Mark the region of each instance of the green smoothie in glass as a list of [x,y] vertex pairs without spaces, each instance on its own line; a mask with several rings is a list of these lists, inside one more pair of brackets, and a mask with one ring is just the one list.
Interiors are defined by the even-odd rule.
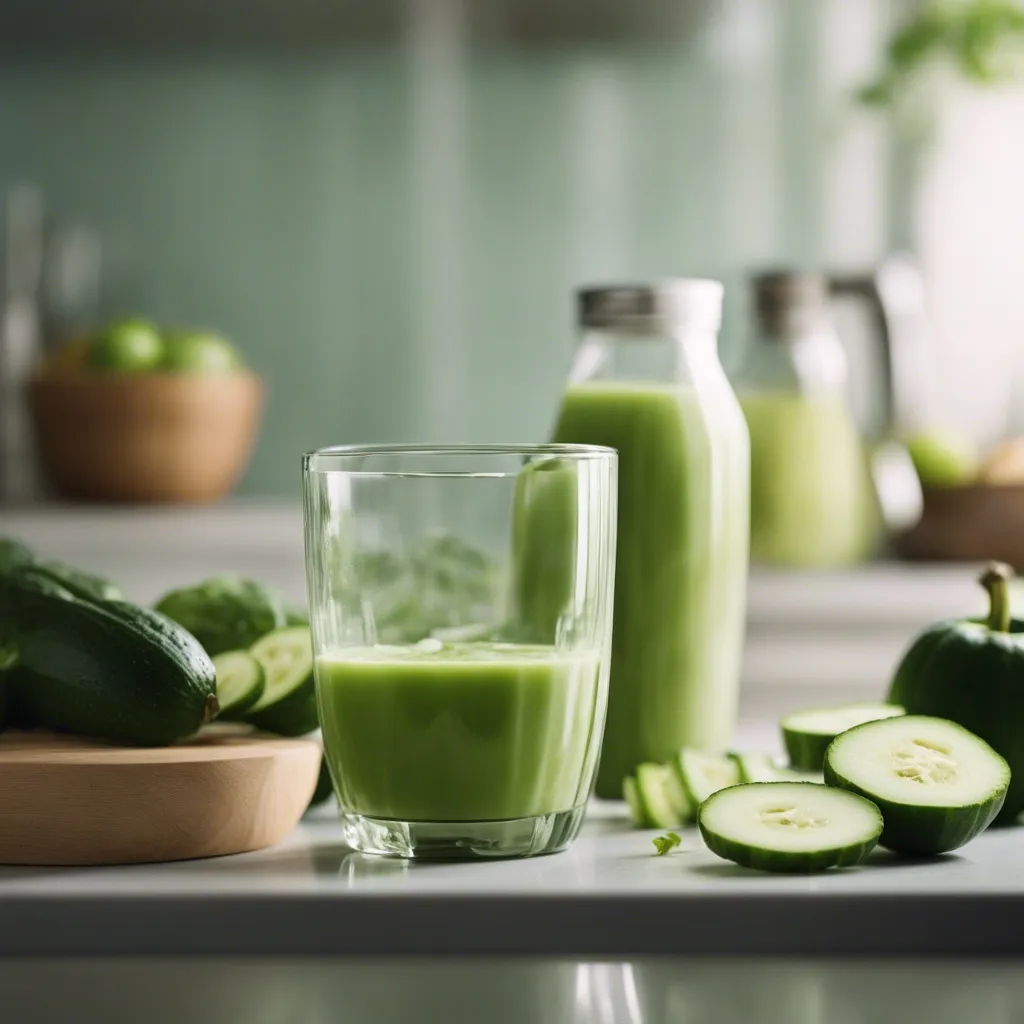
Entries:
[[581,322],[585,332],[554,431],[556,441],[599,444],[618,449],[618,530],[608,715],[596,786],[598,797],[620,798],[623,779],[643,761],[668,761],[683,745],[720,750],[731,742],[736,716],[745,609],[749,534],[749,442],[743,415],[717,358],[716,339],[722,288],[715,282],[682,280],[641,288],[596,289],[581,294]]
[[384,646],[345,648],[319,656],[316,663],[319,704],[325,751],[343,808],[372,818],[412,822],[465,822],[519,819],[570,810],[585,803],[590,775],[585,760],[596,755],[596,744],[590,743],[599,692],[599,657],[585,652],[558,652],[551,646],[485,642],[447,643],[429,640],[407,647]]

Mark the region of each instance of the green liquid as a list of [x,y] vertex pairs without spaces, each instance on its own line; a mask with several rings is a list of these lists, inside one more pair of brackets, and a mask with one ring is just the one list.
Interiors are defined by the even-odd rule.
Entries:
[[512,568],[513,600],[510,627],[515,638],[530,643],[552,644],[556,641],[559,621],[570,605],[576,576],[578,517],[578,479],[575,464],[554,460],[529,464],[517,476],[513,510]]
[[343,809],[369,816],[404,821],[486,821],[523,818],[572,809],[587,800],[597,749],[594,733],[600,687],[597,655],[556,652],[553,647],[487,643],[442,644],[427,642],[412,647],[346,648],[317,659],[316,672],[324,748]]
[[555,434],[556,441],[601,444],[619,449],[618,524],[614,620],[608,714],[596,790],[601,797],[619,798],[623,778],[644,761],[666,761],[683,745],[717,749],[729,744],[735,722],[744,621],[748,546],[748,446],[742,414],[723,377],[721,386],[703,402],[693,390],[674,385],[595,383],[571,387],[565,396]]
[[741,404],[747,420],[751,439],[751,557],[758,562],[804,567],[840,566],[863,560],[870,552],[880,528],[877,505],[859,432],[842,397],[810,398],[796,395],[752,392],[741,396]]

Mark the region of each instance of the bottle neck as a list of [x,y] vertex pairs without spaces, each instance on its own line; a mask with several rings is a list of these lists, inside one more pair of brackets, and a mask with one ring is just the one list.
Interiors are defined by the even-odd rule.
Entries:
[[807,397],[843,396],[846,392],[848,379],[847,359],[842,345],[828,320],[802,324],[802,330],[787,331],[784,335],[762,335],[750,346],[740,378],[742,390],[768,390],[789,392]]
[[611,329],[584,329],[574,362],[571,379],[574,384],[592,380],[611,380],[688,385],[699,385],[702,381],[725,375],[718,355],[717,334],[713,331],[680,331],[671,335],[640,335],[615,332]]

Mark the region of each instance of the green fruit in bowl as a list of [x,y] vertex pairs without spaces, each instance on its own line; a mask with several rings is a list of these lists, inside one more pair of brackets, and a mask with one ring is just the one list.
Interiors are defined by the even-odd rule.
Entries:
[[174,333],[168,336],[162,368],[171,372],[197,374],[212,374],[233,372],[243,365],[239,352],[232,342],[216,332],[199,330]]
[[978,460],[973,448],[966,440],[948,432],[924,432],[908,437],[905,443],[914,466],[922,483],[927,486],[944,487],[961,486],[971,482],[978,473]]
[[147,321],[136,317],[116,322],[105,329],[92,341],[86,361],[89,366],[109,371],[127,373],[142,373],[156,370],[164,360],[165,350],[164,342],[157,328]]

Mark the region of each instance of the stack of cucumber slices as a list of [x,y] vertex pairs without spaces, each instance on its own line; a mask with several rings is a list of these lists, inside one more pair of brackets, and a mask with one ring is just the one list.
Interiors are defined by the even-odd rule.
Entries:
[[262,637],[247,650],[227,651],[212,658],[217,674],[217,690],[221,708],[220,719],[246,721],[265,731],[287,736],[300,736],[316,730],[318,725],[313,670],[313,654],[309,627],[300,625],[276,629]]
[[791,763],[784,767],[763,753],[710,754],[685,748],[668,764],[641,764],[623,786],[633,823],[640,828],[676,829],[694,819],[709,851],[743,866],[773,872],[808,872],[858,864],[878,845],[907,856],[934,856],[959,848],[983,831],[999,814],[1011,779],[1008,763],[983,740],[951,721],[922,715],[906,715],[902,707],[888,704],[861,704],[829,709],[814,709],[787,715],[780,725]]

